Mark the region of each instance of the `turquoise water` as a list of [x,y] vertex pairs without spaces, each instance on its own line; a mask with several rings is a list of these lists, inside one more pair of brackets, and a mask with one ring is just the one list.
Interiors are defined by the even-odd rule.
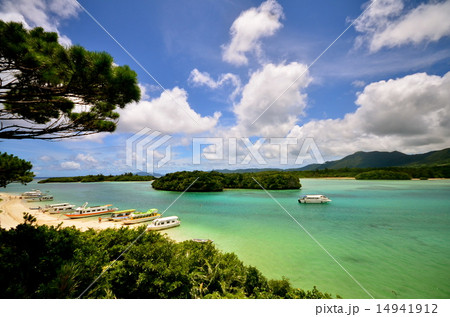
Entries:
[[[270,192],[286,211],[261,190],[229,190],[219,193],[185,193],[166,211],[165,216],[178,215],[182,221],[182,226],[166,231],[173,239],[182,240],[196,238],[212,239],[220,249],[235,252],[246,264],[256,266],[269,278],[280,278],[286,275],[294,286],[309,289],[316,285],[319,290],[341,295],[345,298],[369,298],[368,294],[301,228],[300,224],[375,298],[450,298],[450,181],[369,181],[314,179],[305,179],[301,190]],[[31,184],[26,187],[14,184],[8,185],[7,192],[21,192],[34,188],[51,192],[59,202],[71,202],[80,205],[87,200],[91,205],[111,203],[122,209],[134,208],[144,210],[157,207],[162,213],[181,193],[154,191],[148,183],[136,182],[128,183],[103,183]],[[303,205],[296,201],[301,194],[325,194],[333,200],[328,205]],[[294,221],[287,212],[299,222]]]

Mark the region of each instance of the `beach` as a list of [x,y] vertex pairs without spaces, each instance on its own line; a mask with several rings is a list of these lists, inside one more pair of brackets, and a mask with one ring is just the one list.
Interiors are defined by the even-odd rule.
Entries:
[[0,197],[3,201],[0,201],[0,210],[2,211],[0,214],[0,227],[6,229],[14,228],[19,224],[24,222],[23,215],[25,213],[29,213],[35,217],[38,225],[57,226],[61,224],[62,227],[69,227],[74,226],[83,231],[90,229],[90,228],[95,229],[118,228],[122,226],[121,223],[106,221],[98,222],[98,217],[92,217],[80,219],[69,219],[63,215],[52,215],[44,213],[42,211],[34,209],[29,209],[32,205],[23,199],[20,199],[20,196],[0,193]]

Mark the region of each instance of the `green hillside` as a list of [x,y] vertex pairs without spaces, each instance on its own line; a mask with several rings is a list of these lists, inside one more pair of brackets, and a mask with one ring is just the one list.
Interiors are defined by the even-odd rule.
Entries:
[[397,151],[391,152],[381,152],[377,151],[369,152],[357,152],[335,161],[329,161],[322,164],[312,164],[299,169],[305,171],[309,170],[324,169],[358,168],[369,168],[392,167],[408,167],[431,166],[441,166],[450,164],[450,148],[449,148],[438,151],[434,151],[422,154],[409,155]]

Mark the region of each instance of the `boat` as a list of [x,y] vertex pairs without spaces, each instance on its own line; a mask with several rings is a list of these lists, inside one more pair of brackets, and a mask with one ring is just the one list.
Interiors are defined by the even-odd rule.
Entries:
[[51,195],[42,195],[38,196],[26,196],[27,200],[27,202],[47,201],[51,201],[55,198]]
[[110,217],[106,218],[101,219],[103,220],[110,221],[116,221],[114,222],[122,221],[125,219],[127,219],[131,213],[135,211],[135,209],[130,209],[126,210],[122,210],[113,212]]
[[112,209],[111,204],[98,206],[88,207],[87,206],[87,201],[84,205],[75,209],[75,212],[65,214],[65,217],[66,216],[72,219],[77,219],[86,217],[97,216],[111,213],[118,210],[118,208],[113,208]]
[[176,216],[173,216],[169,217],[165,217],[156,219],[152,221],[152,223],[147,226],[147,230],[152,231],[162,230],[174,227],[179,226],[181,223],[178,217]]
[[201,243],[213,242],[213,240],[207,239],[200,239],[194,238],[196,239],[191,239],[191,241]]
[[47,205],[44,207],[45,209],[44,211],[48,212],[50,214],[59,214],[63,213],[74,212],[75,211],[74,206],[75,208],[75,205],[67,203],[58,203],[60,204],[55,204]]
[[332,201],[324,195],[305,195],[298,199],[299,204],[300,203],[315,203],[313,204],[322,203],[327,203]]
[[34,189],[31,191],[25,192],[20,195],[24,197],[25,198],[29,198],[38,197],[42,196],[42,192],[40,190]]
[[141,222],[145,222],[153,220],[162,216],[158,213],[158,209],[149,209],[148,211],[142,212],[137,211],[130,213],[129,217],[123,220],[123,224],[127,225]]

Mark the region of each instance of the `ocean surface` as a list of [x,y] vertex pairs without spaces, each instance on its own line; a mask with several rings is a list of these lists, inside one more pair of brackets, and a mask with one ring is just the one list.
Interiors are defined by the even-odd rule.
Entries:
[[[310,289],[314,286],[321,290],[347,298],[369,298],[369,293],[376,298],[450,298],[450,180],[412,181],[369,181],[318,179],[302,179],[302,190],[270,191],[275,201],[262,190],[228,190],[217,193],[185,193],[157,191],[152,189],[148,182],[69,183],[41,184],[32,183],[26,186],[11,184],[1,191],[20,193],[34,188],[49,192],[55,196],[54,203],[69,202],[80,205],[87,201],[91,205],[110,203],[121,209],[132,208],[142,210],[157,208],[167,216],[177,215],[182,220],[182,226],[165,231],[172,239],[181,240],[196,238],[211,239],[220,250],[236,253],[245,264],[257,267],[266,277],[279,279],[283,276],[287,277],[295,287]],[[302,194],[324,194],[333,199],[331,203],[322,205],[300,204],[296,201]]]

